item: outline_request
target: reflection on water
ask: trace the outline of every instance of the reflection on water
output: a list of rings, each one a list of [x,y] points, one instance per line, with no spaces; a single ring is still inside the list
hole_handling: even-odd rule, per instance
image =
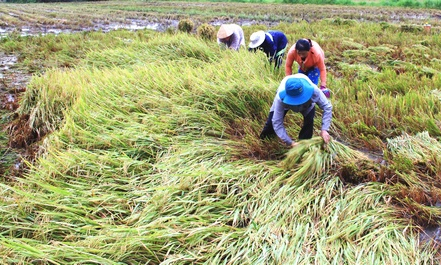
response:
[[[441,226],[429,226],[431,227],[427,227],[423,228],[423,230],[420,234],[420,238],[419,238],[421,243],[427,243],[432,242],[441,243]],[[434,206],[435,207],[441,207],[441,201],[437,201]]]
[[[431,241],[434,241],[438,243],[441,243],[441,227],[437,226],[436,227],[432,227],[424,228],[424,229],[420,234],[420,238],[419,238],[421,243],[427,243]]]
[[[93,26],[89,27],[77,28],[71,28],[65,25],[60,25],[56,27],[39,27],[41,28],[25,27],[18,28],[12,27],[0,27],[0,38],[6,37],[13,32],[17,32],[21,37],[36,35],[40,35],[53,34],[57,35],[63,33],[70,33],[90,31],[99,31],[108,32],[112,30],[125,29],[134,31],[138,30],[147,29],[158,31],[164,31],[171,27],[177,27],[180,20],[164,20],[160,22],[154,22],[145,20],[135,19],[126,19],[126,23],[120,23],[114,22],[110,23],[106,22],[96,22]]]
[[[15,102],[15,96],[12,94],[7,94],[6,96],[6,100],[8,103]]]
[[[26,86],[30,78],[31,74],[29,73],[25,73],[20,70],[15,68],[14,66],[18,61],[17,56],[5,54],[0,52],[0,91],[3,93],[14,94],[9,91],[18,91],[18,90],[22,91]],[[15,95],[6,95],[2,94],[2,98],[10,102],[14,102],[15,98],[11,98]]]
[[[5,70],[7,70],[13,65],[17,62],[17,58],[16,56],[4,55],[0,57],[0,71]]]
[[[6,82],[10,81],[9,75],[6,73],[11,72],[10,68],[13,67],[14,64],[17,63],[17,57],[12,55],[8,55],[2,54],[0,52],[0,89],[4,89],[3,88]]]

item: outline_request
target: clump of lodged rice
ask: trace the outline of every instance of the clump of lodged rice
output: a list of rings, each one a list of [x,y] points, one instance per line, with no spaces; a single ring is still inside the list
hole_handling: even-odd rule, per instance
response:
[[[326,145],[321,137],[314,137],[314,138],[299,141],[297,145],[289,150],[285,158],[281,163],[284,169],[290,169],[299,168],[299,166],[308,166],[309,170],[316,172],[321,172],[329,166],[334,159],[343,160],[356,160],[365,158],[364,154],[358,151],[352,149],[337,141],[331,141]]]
[[[215,38],[215,28],[211,25],[207,23],[204,23],[197,28],[197,35],[206,40],[214,40]]]
[[[194,27],[194,22],[192,20],[188,19],[183,19],[179,21],[178,26],[178,30],[182,32],[190,33],[193,29]]]

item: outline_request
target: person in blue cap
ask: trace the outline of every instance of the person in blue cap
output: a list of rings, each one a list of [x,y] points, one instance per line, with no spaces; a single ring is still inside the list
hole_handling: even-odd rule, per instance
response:
[[[292,147],[298,144],[289,137],[284,126],[284,119],[287,111],[291,110],[302,114],[304,119],[302,127],[299,133],[299,139],[308,139],[312,138],[315,113],[315,106],[318,105],[323,111],[322,122],[320,134],[326,144],[330,141],[330,136],[328,132],[331,124],[332,114],[332,105],[324,94],[305,74],[297,73],[297,74],[286,76],[281,82],[278,88],[266,123],[259,137],[263,139],[276,135],[287,145]]]
[[[279,68],[282,63],[285,52],[287,47],[288,41],[287,37],[283,32],[274,30],[270,30],[266,32],[262,30],[255,32],[250,36],[249,51],[253,51],[262,50],[266,54],[269,59],[270,64],[274,61],[275,65],[275,68]]]

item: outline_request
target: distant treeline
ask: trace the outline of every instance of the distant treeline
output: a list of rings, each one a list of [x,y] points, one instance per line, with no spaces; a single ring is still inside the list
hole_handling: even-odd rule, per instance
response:
[[[441,0],[427,0],[423,1],[409,0],[390,0],[368,1],[363,1],[341,0],[279,0],[284,3],[303,4],[317,4],[322,5],[326,4],[343,5],[366,6],[381,6],[402,7],[425,8],[441,9]],[[264,0],[259,2],[266,2]]]
[[[426,0],[422,1],[412,0],[380,0],[376,1],[370,0],[363,1],[343,0],[206,0],[208,1],[200,0],[184,0],[182,1],[195,2],[238,2],[261,3],[279,3],[302,4],[332,5],[340,5],[363,6],[380,6],[403,7],[422,8],[441,9],[441,0]],[[4,2],[17,3],[37,3],[60,2],[73,2],[96,1],[107,1],[105,0],[7,0]]]
[[[104,0],[6,0],[3,2],[12,3],[42,3],[59,2],[85,2],[102,1],[106,1]],[[1,3],[3,1],[1,0],[0,0]]]

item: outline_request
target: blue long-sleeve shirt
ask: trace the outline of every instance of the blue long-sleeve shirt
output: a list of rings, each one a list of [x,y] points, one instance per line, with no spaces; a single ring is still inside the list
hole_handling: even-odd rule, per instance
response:
[[[272,57],[280,51],[286,48],[288,43],[288,40],[284,33],[280,31],[271,30],[266,32],[264,41],[260,46],[267,55],[268,57]]]
[[[285,109],[289,109],[295,112],[301,113],[304,117],[314,108],[316,104],[323,110],[322,123],[321,130],[328,131],[331,124],[332,114],[332,105],[327,99],[323,92],[314,84],[312,83],[306,75],[297,73],[293,75],[287,76],[282,80],[279,86],[275,97],[272,105],[270,111],[274,111],[272,122],[274,130],[279,138],[288,145],[291,145],[293,141],[288,135],[284,126],[284,113]],[[283,103],[279,96],[279,92],[285,89],[285,84],[287,79],[292,77],[303,78],[307,80],[314,89],[313,95],[309,101],[301,105],[289,105]]]

